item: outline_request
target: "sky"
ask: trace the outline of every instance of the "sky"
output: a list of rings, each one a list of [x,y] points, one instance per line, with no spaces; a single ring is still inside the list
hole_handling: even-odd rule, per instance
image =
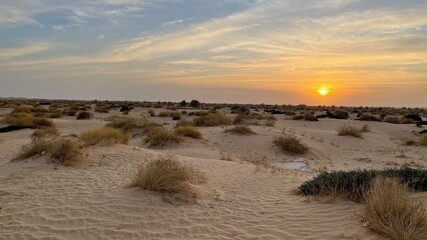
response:
[[[203,102],[368,106],[427,107],[427,0],[421,0],[168,0],[2,0],[0,7],[0,97],[157,101],[175,101],[197,99]],[[322,96],[317,92],[320,88],[329,89],[329,94]]]

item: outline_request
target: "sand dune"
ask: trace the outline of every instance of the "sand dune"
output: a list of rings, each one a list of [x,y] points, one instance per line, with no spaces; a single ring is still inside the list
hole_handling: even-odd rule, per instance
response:
[[[224,133],[222,127],[200,128],[205,140],[187,140],[179,146],[172,145],[162,149],[146,149],[137,138],[129,145],[120,145],[104,147],[92,147],[88,149],[89,164],[77,168],[63,167],[47,163],[46,156],[17,162],[10,162],[18,153],[22,145],[30,141],[31,130],[21,130],[0,135],[0,239],[326,239],[384,239],[362,227],[355,215],[363,206],[349,201],[343,201],[332,204],[309,201],[304,197],[293,195],[291,190],[315,174],[288,171],[283,174],[271,172],[240,160],[246,157],[263,156],[273,162],[287,162],[295,160],[296,156],[287,155],[272,146],[271,142],[275,135],[281,133],[283,128],[293,131],[310,147],[310,152],[304,159],[313,171],[323,166],[335,169],[351,169],[361,167],[384,168],[386,160],[393,159],[397,161],[414,160],[426,163],[426,148],[402,147],[392,141],[404,134],[409,135],[413,127],[370,122],[372,132],[366,134],[364,139],[344,138],[336,136],[337,120],[323,120],[317,123],[280,120],[274,128],[257,126],[252,128],[259,134],[252,136],[231,136]],[[167,195],[127,187],[138,166],[162,154],[174,154],[180,160],[192,165],[206,174],[208,183],[201,187],[205,197],[190,202]],[[106,122],[101,120],[79,121],[66,118],[54,121],[62,135],[76,134],[89,129],[103,126]],[[233,161],[219,160],[223,152],[231,154]],[[403,159],[395,156],[403,155],[409,159]]]

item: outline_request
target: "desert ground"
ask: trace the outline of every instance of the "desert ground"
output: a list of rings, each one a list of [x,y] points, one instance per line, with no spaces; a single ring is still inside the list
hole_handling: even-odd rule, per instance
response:
[[[145,136],[136,134],[132,136],[127,144],[96,144],[85,147],[85,162],[77,166],[64,166],[51,162],[48,155],[44,153],[21,160],[15,160],[24,145],[31,143],[34,130],[30,128],[0,133],[0,239],[317,239],[352,239],[369,240],[390,238],[367,229],[360,221],[358,215],[364,208],[363,204],[343,199],[333,200],[321,199],[295,194],[297,187],[323,171],[362,169],[380,169],[405,166],[422,169],[427,166],[427,147],[417,144],[420,137],[417,133],[423,130],[414,124],[394,124],[378,121],[361,121],[352,113],[349,119],[322,118],[317,121],[293,120],[292,116],[280,114],[274,116],[274,125],[251,122],[248,126],[255,134],[237,135],[225,131],[233,125],[207,126],[196,126],[202,135],[202,139],[183,137],[180,143],[169,143],[154,147],[144,142]],[[167,154],[203,173],[207,182],[197,186],[198,198],[191,198],[169,193],[145,190],[129,186],[139,167]],[[166,129],[173,129],[178,121],[168,117],[158,117],[159,112],[167,111],[162,108],[136,107],[124,116],[118,107],[104,113],[96,112],[94,104],[88,111],[94,115],[91,119],[77,121],[75,116],[64,115],[51,120],[62,137],[77,138],[86,131],[103,127],[114,118],[148,119],[161,125]],[[274,139],[284,134],[295,136],[308,148],[308,152],[301,154],[288,153],[273,144]],[[363,137],[341,136],[337,135],[337,127],[349,125],[359,128],[367,124],[370,130],[363,133]],[[180,118],[192,121],[195,117],[187,113],[204,110],[187,108],[172,111],[185,111]],[[411,196],[427,205],[427,193],[416,193]],[[238,115],[227,108],[216,109],[232,119]],[[14,110],[6,106],[0,109],[0,116],[4,118]],[[268,113],[260,111],[260,115],[272,116]],[[0,127],[7,127],[8,123],[1,123]]]

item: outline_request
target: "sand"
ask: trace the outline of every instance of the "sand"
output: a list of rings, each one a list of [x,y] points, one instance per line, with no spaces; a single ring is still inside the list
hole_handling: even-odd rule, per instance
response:
[[[48,162],[46,156],[15,162],[10,162],[18,153],[22,145],[29,142],[32,131],[28,129],[0,134],[0,239],[326,239],[387,239],[365,229],[358,221],[357,214],[364,206],[348,201],[340,201],[333,203],[324,203],[293,194],[292,190],[324,168],[329,169],[383,168],[394,162],[398,164],[413,161],[427,166],[427,148],[414,146],[401,146],[399,139],[412,137],[416,127],[412,125],[399,125],[369,122],[372,131],[365,134],[363,139],[336,136],[336,127],[345,122],[360,126],[367,122],[323,119],[319,122],[291,121],[281,118],[274,127],[253,126],[256,136],[236,136],[224,133],[224,127],[200,128],[204,136],[203,140],[186,139],[183,143],[150,150],[141,143],[141,139],[133,139],[129,145],[97,146],[88,148],[88,164],[77,168],[58,166]],[[202,186],[203,198],[187,201],[168,195],[126,187],[139,166],[164,154],[170,154],[202,171],[207,176],[207,184]],[[285,154],[271,144],[274,138],[284,130],[296,133],[310,149],[310,153],[302,157]],[[62,135],[78,134],[86,130],[102,126],[107,123],[104,118],[112,114],[96,114],[96,119],[85,121],[77,121],[69,117],[53,120]],[[254,166],[244,160],[262,157],[273,163],[297,169],[303,164],[305,172],[289,170],[282,174]],[[146,110],[131,111],[131,116],[141,117]],[[169,119],[154,118],[158,121],[163,121],[171,127],[174,122]],[[223,154],[231,156],[231,161],[221,160]],[[421,193],[417,198],[426,199],[427,195]]]

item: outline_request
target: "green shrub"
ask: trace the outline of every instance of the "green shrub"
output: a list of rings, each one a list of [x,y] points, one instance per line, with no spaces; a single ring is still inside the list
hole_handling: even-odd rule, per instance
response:
[[[276,137],[274,141],[273,140],[274,145],[278,146],[279,147],[283,150],[290,153],[301,154],[308,152],[308,147],[301,143],[299,139],[292,135],[283,135],[285,136]]]
[[[387,177],[399,179],[402,183],[407,185],[417,191],[427,191],[427,170],[421,169],[414,169],[405,167],[398,169],[372,170],[361,170],[341,171],[323,172],[311,180],[305,182],[298,188],[303,195],[319,195],[324,196],[337,195],[341,195],[356,202],[360,202],[364,200],[365,194],[370,187],[372,180],[376,177]]]
[[[193,120],[195,125],[198,126],[213,126],[226,125],[230,125],[232,122],[232,120],[228,117],[223,114],[215,113],[210,113],[206,115],[198,117]]]

